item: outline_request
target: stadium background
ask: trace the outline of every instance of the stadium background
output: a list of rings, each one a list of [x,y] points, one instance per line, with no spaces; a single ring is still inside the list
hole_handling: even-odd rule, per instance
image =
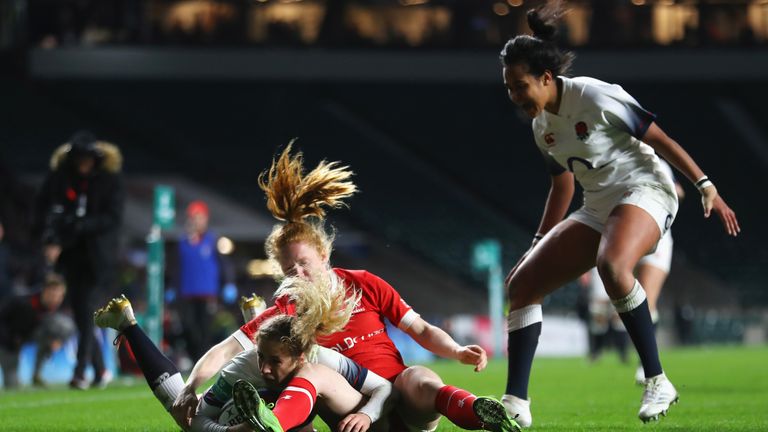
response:
[[[448,0],[269,0],[261,1],[153,0],[93,1],[0,0],[0,162],[3,173],[3,218],[9,244],[20,257],[33,254],[24,216],[53,149],[82,127],[121,147],[129,194],[122,237],[120,283],[112,293],[127,292],[141,311],[146,282],[146,237],[152,222],[152,188],[159,183],[175,187],[178,214],[193,199],[205,199],[211,207],[213,229],[233,242],[231,257],[240,294],[255,292],[268,298],[275,285],[264,272],[262,242],[272,224],[254,180],[278,149],[295,136],[310,164],[324,158],[350,164],[362,192],[351,200],[351,210],[334,211],[329,219],[339,229],[333,264],[370,270],[388,279],[422,315],[459,333],[477,334],[487,310],[486,277],[471,266],[472,247],[488,237],[501,241],[503,269],[509,269],[528,246],[537,226],[549,182],[527,124],[506,97],[497,55],[505,40],[525,29],[523,12],[541,2]],[[687,193],[674,226],[675,254],[671,274],[661,298],[661,340],[664,345],[740,344],[765,345],[768,328],[768,270],[767,227],[761,223],[768,157],[768,1],[593,0],[568,3],[570,11],[563,22],[561,42],[578,53],[573,73],[619,83],[658,117],[658,123],[698,161],[739,216],[743,232],[737,239],[727,238],[717,221],[703,219],[695,188],[683,180]],[[550,296],[544,313],[574,322],[579,287],[574,283]],[[181,230],[176,228],[164,232],[170,249]]]

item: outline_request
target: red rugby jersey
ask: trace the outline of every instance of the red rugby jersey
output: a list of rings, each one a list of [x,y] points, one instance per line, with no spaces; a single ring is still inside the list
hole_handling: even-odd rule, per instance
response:
[[[317,339],[320,345],[338,351],[365,367],[387,379],[392,380],[406,367],[399,352],[386,332],[385,318],[397,327],[405,315],[412,310],[405,302],[394,288],[382,279],[364,270],[350,270],[334,268],[334,272],[343,282],[347,289],[356,288],[362,292],[361,299],[356,306],[349,322],[343,330],[329,336]],[[295,314],[295,307],[282,298],[277,298],[274,305],[241,327],[241,331],[251,339],[262,322],[279,313]]]

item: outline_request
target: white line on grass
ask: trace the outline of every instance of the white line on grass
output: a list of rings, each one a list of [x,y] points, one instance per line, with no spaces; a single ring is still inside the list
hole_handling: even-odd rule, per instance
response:
[[[109,395],[103,395],[78,398],[55,398],[42,400],[19,402],[12,402],[4,401],[0,406],[0,411],[12,409],[17,409],[34,408],[48,406],[63,405],[104,401],[112,401],[132,399],[143,398],[150,398],[150,393],[146,390],[141,391],[129,392]]]

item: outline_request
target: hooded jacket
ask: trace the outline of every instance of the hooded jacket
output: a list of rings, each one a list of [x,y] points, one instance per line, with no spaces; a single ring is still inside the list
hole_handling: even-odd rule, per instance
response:
[[[121,172],[122,164],[122,156],[117,146],[103,141],[97,141],[95,145],[97,151],[94,167],[90,174],[84,176],[78,173],[72,152],[72,147],[69,143],[61,145],[53,152],[50,162],[50,170],[43,183],[38,196],[35,215],[37,232],[43,244],[57,244],[63,249],[57,265],[65,267],[70,264],[87,262],[98,276],[111,269],[117,249],[118,233],[122,220],[125,196]]]

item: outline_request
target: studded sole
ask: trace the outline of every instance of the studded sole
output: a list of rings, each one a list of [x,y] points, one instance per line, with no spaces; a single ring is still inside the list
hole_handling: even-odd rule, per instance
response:
[[[478,397],[473,404],[473,410],[483,424],[485,430],[496,432],[520,432],[521,428],[512,420],[510,420],[503,405],[499,402],[493,399],[484,397]]]
[[[259,395],[255,388],[249,383],[243,380],[238,380],[233,387],[232,392],[235,406],[238,411],[256,431],[267,431],[267,429],[258,419],[257,414],[261,400]]]
[[[647,423],[653,421],[659,421],[661,416],[662,417],[666,417],[669,409],[669,407],[678,403],[679,401],[679,395],[676,395],[674,399],[670,402],[668,407],[659,413],[648,418],[641,418],[642,423]]]

